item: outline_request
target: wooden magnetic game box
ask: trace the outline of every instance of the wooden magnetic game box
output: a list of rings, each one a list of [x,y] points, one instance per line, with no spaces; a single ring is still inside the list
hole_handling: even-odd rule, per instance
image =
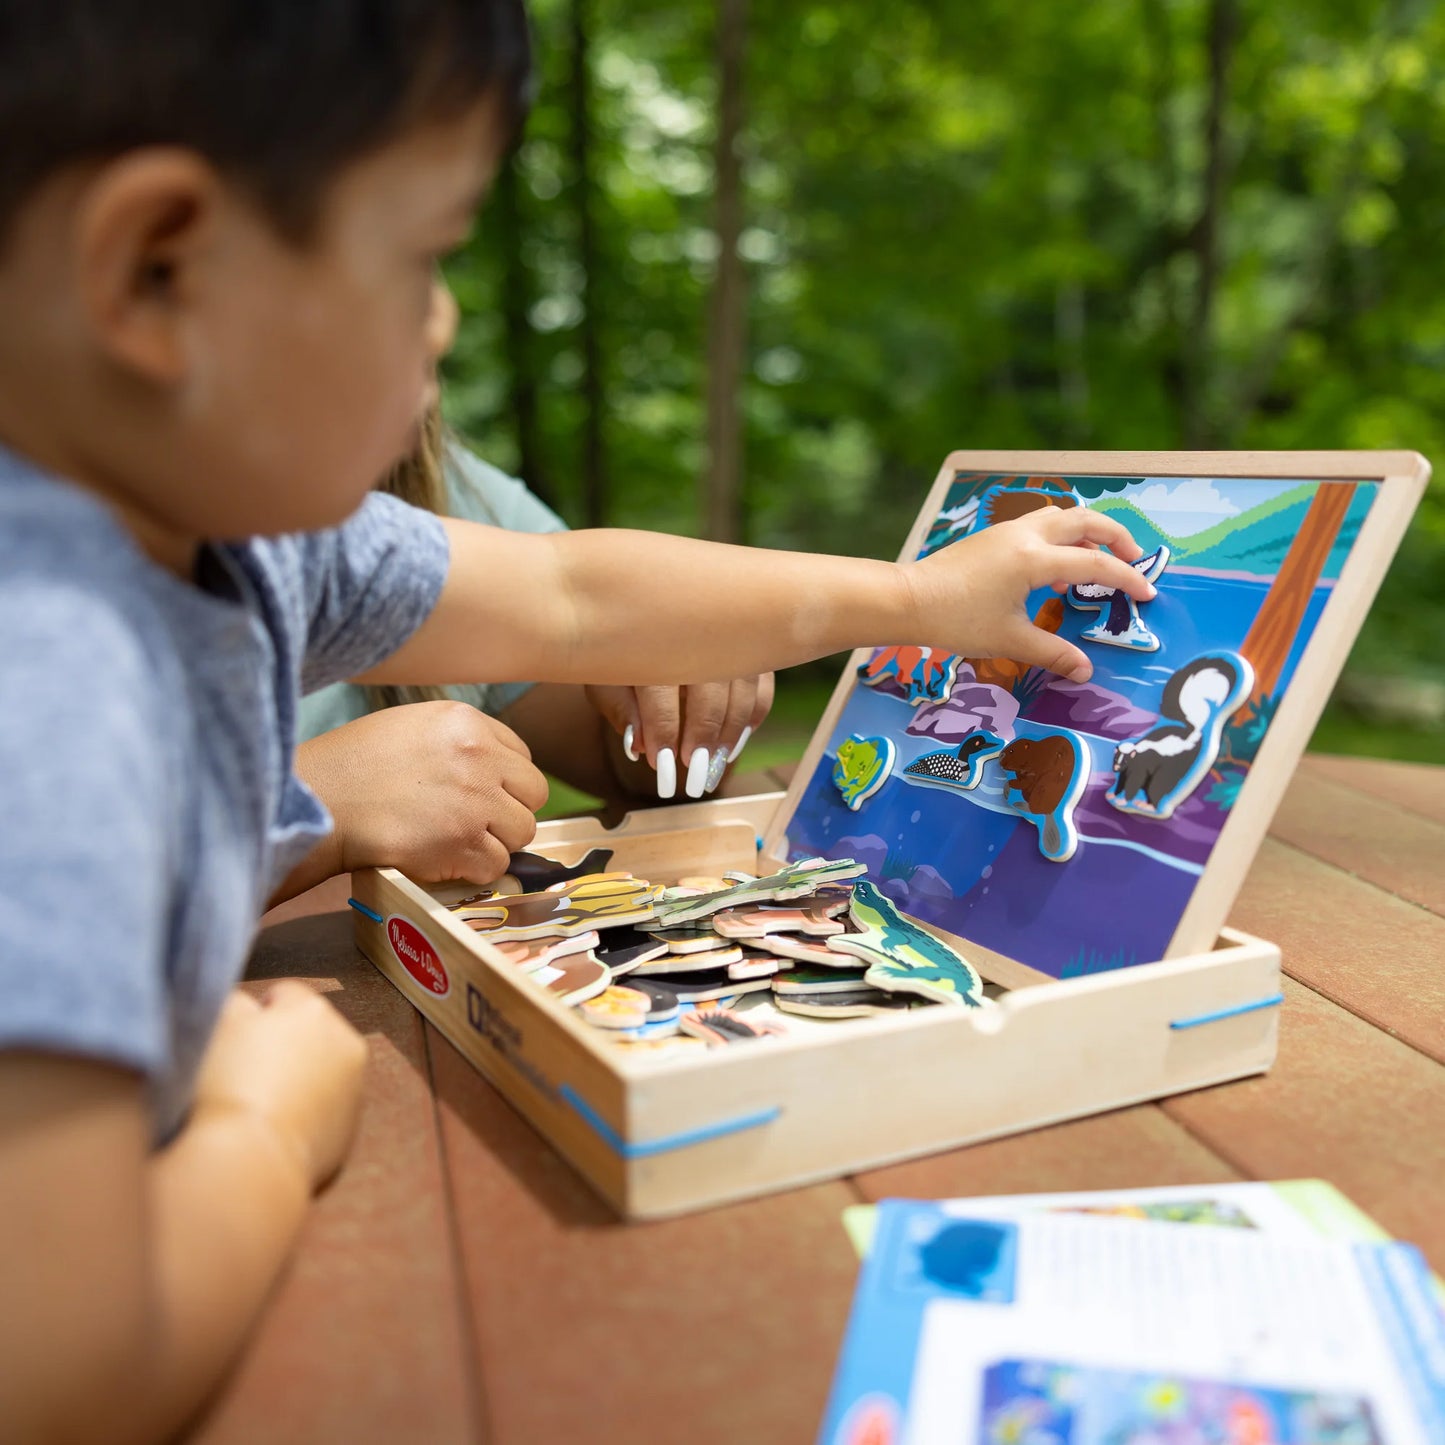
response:
[[[914,557],[1039,507],[1095,507],[1129,528],[1159,595],[1144,605],[1101,587],[1039,592],[1029,601],[1036,623],[1083,646],[1095,667],[1084,685],[1004,660],[963,658],[904,643],[852,657],[788,792],[639,811],[609,832],[591,818],[544,823],[508,895],[464,885],[425,887],[389,868],[354,875],[359,947],[625,1217],[674,1214],[1265,1071],[1274,1058],[1281,991],[1278,949],[1225,926],[1225,918],[1428,479],[1429,466],[1415,453],[1127,453],[957,452],[946,460],[902,553]],[[816,890],[796,868],[780,899],[744,881],[810,859],[830,860]]]

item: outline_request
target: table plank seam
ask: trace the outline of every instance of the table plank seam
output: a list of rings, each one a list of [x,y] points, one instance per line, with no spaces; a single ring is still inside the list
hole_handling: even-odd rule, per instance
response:
[[[1433,919],[1439,920],[1442,915],[1428,905],[1394,891],[1341,865],[1332,859],[1324,857],[1297,843],[1271,832],[1268,836],[1272,843],[1297,853],[1313,862],[1340,872],[1343,876],[1380,893],[1385,897],[1406,905]],[[1440,830],[1445,837],[1445,827]]]
[[[1155,1105],[1167,1120],[1206,1152],[1212,1155],[1229,1169],[1241,1180],[1256,1180],[1259,1176],[1241,1161],[1206,1137],[1203,1133],[1175,1114],[1170,1106],[1175,1098],[1186,1099],[1222,1086],[1212,1085],[1202,1089],[1191,1090],[1184,1094],[1172,1096],[1159,1100]]]
[[[1372,791],[1366,787],[1330,772],[1323,774],[1331,784],[1350,791],[1378,805],[1395,808],[1416,818],[1421,819],[1438,827],[1442,826],[1438,816],[1415,807],[1393,796],[1388,797]],[[1437,766],[1430,764],[1422,764],[1421,766]],[[1320,755],[1324,756],[1342,756],[1340,755]]]
[[[1346,1012],[1396,1042],[1437,1064],[1445,1066],[1445,1042],[1440,1052],[1435,1052],[1402,1036],[1391,1026],[1362,1006],[1357,1006],[1348,999],[1301,976],[1287,967],[1282,967],[1283,973],[1298,985]]]
[[[454,1301],[464,1348],[464,1367],[472,1441],[485,1445],[493,1439],[487,1412],[477,1323],[471,1301],[456,1210],[457,1197],[438,1095],[433,1046],[434,1029],[425,1018],[421,1018],[423,1029],[423,1044],[446,1216],[449,1251],[453,1267]]]

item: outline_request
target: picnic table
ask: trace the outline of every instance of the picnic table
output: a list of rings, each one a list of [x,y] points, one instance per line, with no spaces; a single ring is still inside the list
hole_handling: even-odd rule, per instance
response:
[[[889,1196],[930,1197],[1310,1177],[1331,1181],[1393,1234],[1419,1244],[1437,1272],[1445,1273],[1445,768],[1311,754],[1303,761],[1233,911],[1231,923],[1280,945],[1286,974],[1278,1060],[1269,1074],[664,1222],[624,1226],[444,1038],[353,948],[345,879],[337,879],[270,914],[252,955],[249,979],[301,976],[323,989],[370,1040],[371,1056],[359,1141],[345,1172],[314,1208],[296,1256],[241,1363],[191,1438],[206,1445],[302,1442],[547,1445],[551,1442],[809,1442],[817,1430],[858,1267],[839,1220],[844,1206]]]

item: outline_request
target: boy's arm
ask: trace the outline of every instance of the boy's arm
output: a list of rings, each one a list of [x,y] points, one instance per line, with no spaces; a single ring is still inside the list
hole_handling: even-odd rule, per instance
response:
[[[904,564],[727,546],[651,533],[605,530],[527,537],[447,520],[452,564],[433,613],[404,646],[363,680],[417,683],[523,679],[604,683],[694,682],[755,674],[855,647],[912,641],[971,656],[1006,656],[1085,679],[1089,660],[1071,643],[1031,626],[1023,604],[1038,587],[1088,581],[1114,586],[1143,601],[1154,594],[1151,586],[1128,564],[1140,551],[1121,525],[1089,509],[1049,509],[987,529],[921,561]]]
[[[295,1239],[314,1185],[332,1172],[351,1132],[363,1045],[324,1000],[295,983],[266,1008],[242,997],[223,1018],[206,1065],[211,1076],[187,1125],[163,1152],[150,1156],[143,1085],[138,1074],[66,1056],[19,1052],[0,1054],[0,1275],[5,1282],[5,1308],[0,1313],[0,1389],[7,1441],[149,1442],[168,1438],[206,1401],[253,1323]]]

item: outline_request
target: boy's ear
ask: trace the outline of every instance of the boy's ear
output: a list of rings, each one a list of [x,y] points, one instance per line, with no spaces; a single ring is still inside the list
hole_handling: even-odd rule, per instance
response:
[[[155,385],[174,386],[184,381],[191,362],[188,320],[198,292],[201,266],[212,243],[223,190],[217,173],[202,157],[189,150],[155,147],[132,152],[102,165],[87,189],[79,217],[76,256],[81,304],[102,350],[116,363]]]

